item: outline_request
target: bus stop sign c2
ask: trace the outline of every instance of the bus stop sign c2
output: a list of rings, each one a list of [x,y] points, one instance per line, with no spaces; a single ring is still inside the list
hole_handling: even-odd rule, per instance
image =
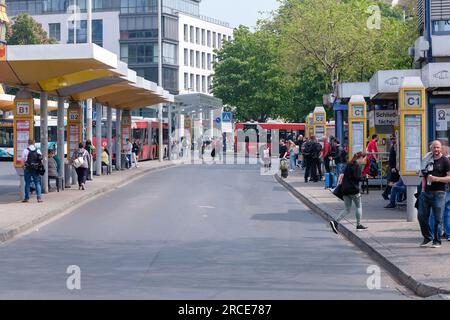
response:
[[[231,123],[232,121],[232,113],[230,112],[223,112],[222,115],[222,121],[225,123]]]

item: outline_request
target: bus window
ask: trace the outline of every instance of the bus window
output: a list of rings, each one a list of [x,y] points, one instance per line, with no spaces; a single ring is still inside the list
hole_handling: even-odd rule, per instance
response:
[[[13,148],[13,126],[12,121],[8,121],[0,120],[0,147],[9,148]]]

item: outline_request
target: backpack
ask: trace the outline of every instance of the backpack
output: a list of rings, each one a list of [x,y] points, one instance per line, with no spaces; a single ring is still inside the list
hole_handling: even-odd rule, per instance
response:
[[[45,170],[42,161],[42,157],[37,151],[37,149],[33,150],[33,151],[28,148],[29,153],[28,154],[27,159],[25,163],[25,167],[41,175],[45,174]]]
[[[309,141],[307,142],[302,146],[304,146],[303,155],[307,156],[311,155],[313,150],[312,151],[313,144]]]

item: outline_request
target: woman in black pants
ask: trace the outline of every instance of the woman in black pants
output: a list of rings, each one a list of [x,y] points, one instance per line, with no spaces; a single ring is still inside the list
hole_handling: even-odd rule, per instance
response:
[[[74,164],[77,174],[78,178],[79,190],[85,190],[85,186],[87,178],[89,168],[90,164],[90,156],[88,152],[84,147],[84,146],[81,142],[79,145],[79,149],[74,152],[72,156],[72,163]]]

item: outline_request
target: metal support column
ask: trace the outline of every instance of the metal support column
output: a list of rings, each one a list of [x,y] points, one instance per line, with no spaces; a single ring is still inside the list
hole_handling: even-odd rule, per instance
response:
[[[107,107],[107,133],[106,131],[107,137],[107,148],[110,156],[109,163],[109,171],[112,172],[112,154],[113,156],[112,147],[112,109],[111,107]]]
[[[116,162],[116,170],[121,170],[121,149],[122,151],[121,144],[121,111],[120,109],[116,109],[116,137],[115,142],[116,146],[115,150],[116,150],[115,158]]]
[[[101,163],[102,147],[102,106],[100,103],[96,103],[96,158],[95,167],[96,175],[99,176],[101,175],[101,170],[102,168]]]
[[[42,178],[42,193],[48,193],[48,92],[41,92],[40,95],[40,147],[43,158],[43,162],[45,170],[45,172]]]
[[[65,131],[64,119],[65,115],[64,102],[64,97],[58,97],[57,123],[57,155],[61,162],[59,176],[62,177],[62,183],[65,183],[65,148],[65,143],[64,139]]]
[[[169,139],[168,146],[168,159],[171,160],[172,160],[172,156],[171,154],[173,141],[172,130],[172,107],[169,103],[168,108],[168,141]]]

